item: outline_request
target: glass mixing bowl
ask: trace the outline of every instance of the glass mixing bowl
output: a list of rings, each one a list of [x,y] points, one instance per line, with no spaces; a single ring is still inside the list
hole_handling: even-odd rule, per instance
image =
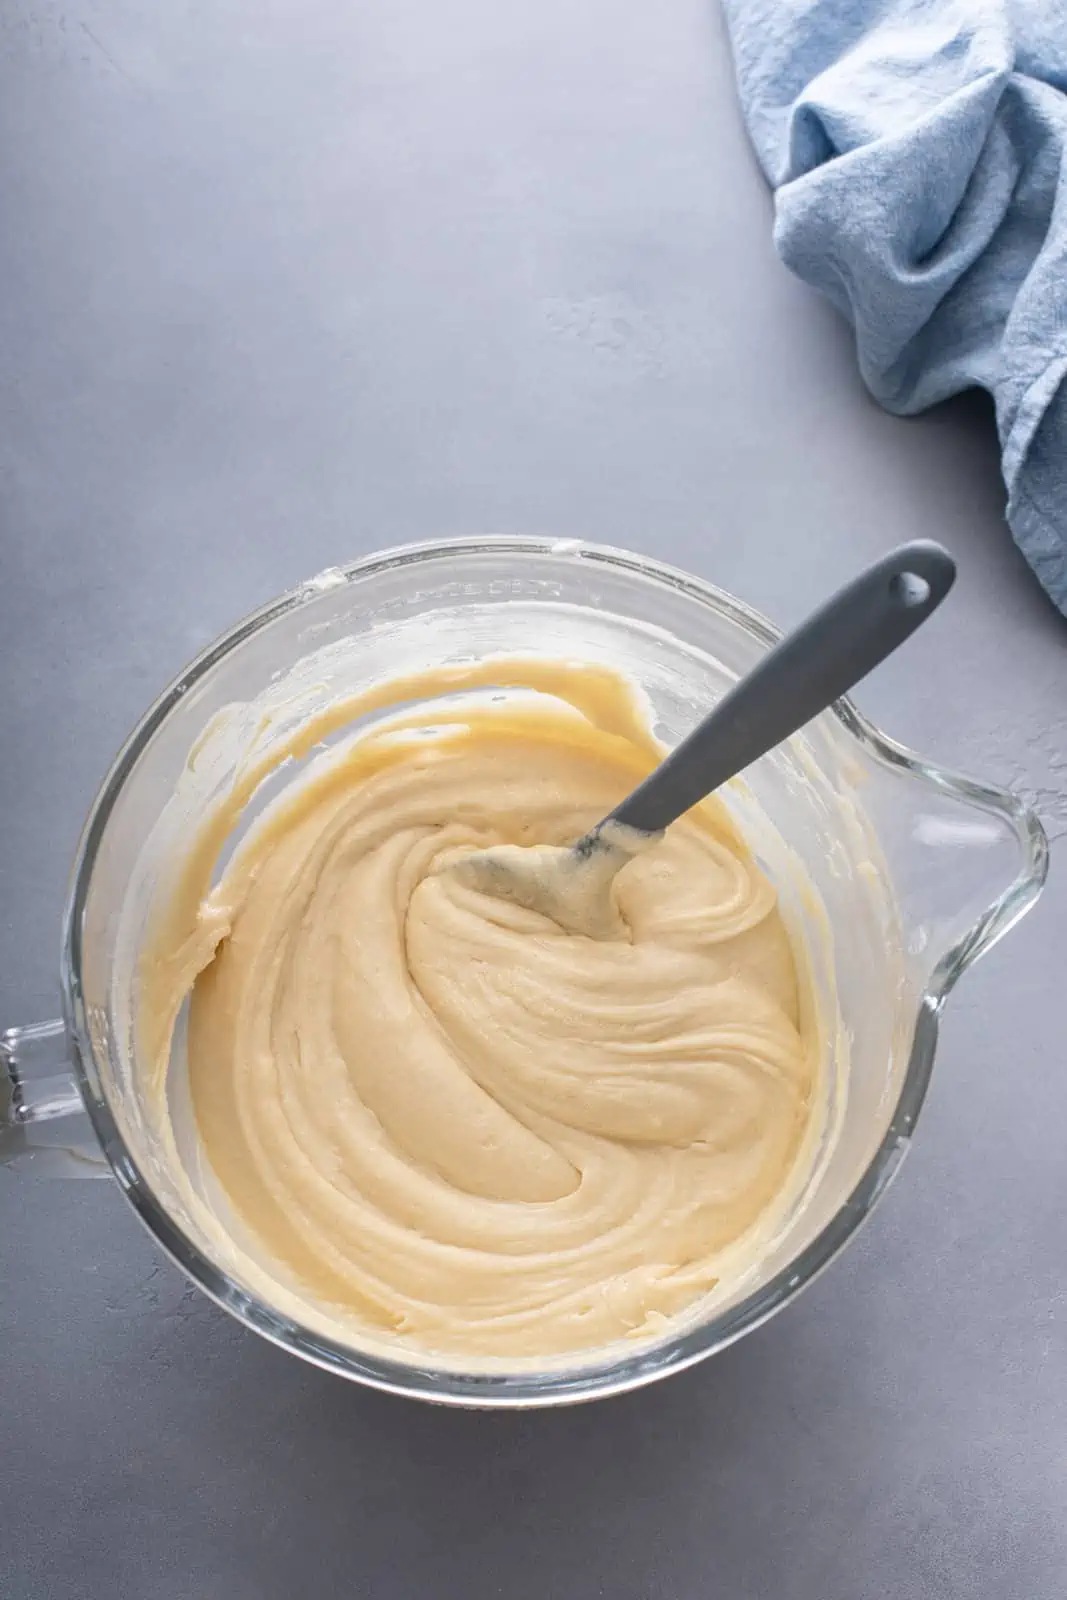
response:
[[[164,1159],[138,1056],[135,1017],[137,955],[145,927],[167,890],[169,870],[205,813],[250,760],[259,761],[315,708],[388,677],[471,656],[542,653],[621,665],[647,694],[657,733],[669,746],[779,638],[765,619],[712,585],[641,556],[571,540],[462,539],[390,550],[318,576],[240,623],[199,657],[151,708],[116,760],[92,809],[76,859],[62,936],[63,1021],[7,1031],[0,1042],[0,1161],[26,1160],[36,1171],[114,1175],[144,1224],[195,1285],[254,1331],[333,1372],[389,1391],[439,1402],[487,1406],[539,1406],[621,1392],[679,1370],[721,1349],[783,1307],[840,1251],[883,1194],[908,1149],[931,1074],[941,1008],[959,975],[1033,905],[1046,874],[1047,843],[1034,813],[1009,793],[937,769],[888,740],[844,700],[727,787],[723,794],[779,890],[784,916],[809,951],[812,978],[828,1027],[830,1102],[826,1125],[805,1184],[757,1269],[667,1328],[657,1342],[614,1346],[550,1365],[465,1371],[421,1354],[408,1358],[339,1341],[286,1316],[251,1288],[189,1213]],[[172,1072],[174,1118],[196,1142],[182,1094],[180,1032]],[[270,797],[268,781],[250,810]]]

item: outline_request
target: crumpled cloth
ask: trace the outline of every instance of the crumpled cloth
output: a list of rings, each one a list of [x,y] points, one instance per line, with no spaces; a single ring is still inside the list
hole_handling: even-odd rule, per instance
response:
[[[1053,601],[1067,613],[1067,0],[723,0],[745,118],[762,166],[775,190],[775,245],[787,266],[830,298],[854,325],[862,376],[876,399],[892,413],[911,414],[975,385],[994,398],[1011,527],[1016,540]]]

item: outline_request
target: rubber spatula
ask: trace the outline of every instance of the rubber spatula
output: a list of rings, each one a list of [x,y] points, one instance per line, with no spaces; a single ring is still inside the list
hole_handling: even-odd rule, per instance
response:
[[[907,640],[945,598],[955,580],[955,563],[946,550],[933,541],[917,541],[902,545],[845,586],[769,652],[611,813],[569,847],[500,845],[471,853],[445,868],[472,890],[512,901],[548,917],[566,930],[596,937],[616,937],[623,930],[610,893],[614,876],[634,855],[656,841],[665,829],[693,806],[826,709]]]

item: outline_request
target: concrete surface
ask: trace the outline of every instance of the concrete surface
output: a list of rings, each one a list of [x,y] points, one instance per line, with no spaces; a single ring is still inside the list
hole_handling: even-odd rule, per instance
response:
[[[773,259],[769,203],[739,128],[720,23],[706,0],[167,0],[9,0],[0,17],[0,884],[0,1012],[6,1024],[55,1014],[59,916],[69,862],[84,812],[118,742],[167,678],[231,619],[319,568],[397,540],[480,530],[581,534],[646,550],[709,576],[788,622],[840,575],[906,535],[943,537],[963,566],[950,608],[858,697],[896,735],[939,758],[1036,795],[1053,836],[1067,831],[1067,630],[1036,587],[1005,532],[990,417],[970,403],[909,424],[879,414],[854,376],[847,330]],[[1052,879],[1038,910],[967,978],[951,1001],[935,1084],[907,1170],[868,1231],[799,1305],[710,1364],[647,1392],[582,1410],[524,1417],[447,1413],[358,1391],[273,1351],[184,1288],[109,1184],[54,1185],[0,1172],[0,1348],[3,1352],[0,1592],[10,1600],[292,1600],[304,1595],[527,1600],[1061,1600],[1067,1565],[1067,1183],[1063,1005],[1067,899],[1054,847]]]

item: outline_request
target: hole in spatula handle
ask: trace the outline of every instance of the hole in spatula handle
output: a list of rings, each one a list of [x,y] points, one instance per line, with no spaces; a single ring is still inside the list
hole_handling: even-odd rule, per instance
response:
[[[929,600],[931,592],[930,585],[922,576],[911,572],[902,572],[894,575],[890,580],[889,589],[890,598],[896,603],[906,609],[913,609],[923,605]]]

